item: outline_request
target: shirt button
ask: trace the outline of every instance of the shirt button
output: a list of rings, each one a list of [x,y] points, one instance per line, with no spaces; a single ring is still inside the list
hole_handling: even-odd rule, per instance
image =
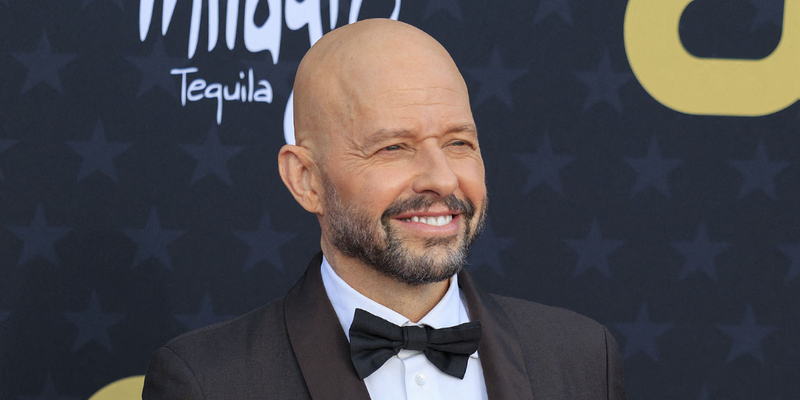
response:
[[[415,374],[415,379],[416,383],[420,386],[422,386],[426,383],[426,379],[424,375],[423,374],[418,372],[418,373]]]

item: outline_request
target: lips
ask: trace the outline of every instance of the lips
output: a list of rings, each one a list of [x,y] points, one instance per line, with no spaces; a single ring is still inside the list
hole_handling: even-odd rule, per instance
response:
[[[381,218],[382,223],[386,226],[389,220],[393,219],[405,224],[410,227],[415,226],[420,228],[427,227],[426,231],[449,231],[451,225],[456,225],[455,222],[460,222],[460,217],[465,217],[468,224],[474,213],[474,205],[467,199],[460,199],[452,194],[443,199],[426,196],[417,196],[395,202],[386,209]]]

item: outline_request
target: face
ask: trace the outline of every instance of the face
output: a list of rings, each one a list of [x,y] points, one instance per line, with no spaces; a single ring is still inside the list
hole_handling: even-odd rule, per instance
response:
[[[340,252],[407,284],[415,285],[445,280],[460,270],[466,260],[468,249],[484,225],[487,203],[483,164],[466,92],[460,77],[451,79],[410,74],[392,81],[393,87],[374,85],[354,93],[352,112],[340,133],[331,138],[324,162],[323,235]]]

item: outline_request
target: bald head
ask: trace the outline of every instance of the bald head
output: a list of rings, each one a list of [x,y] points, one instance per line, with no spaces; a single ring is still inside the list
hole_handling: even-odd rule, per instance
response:
[[[358,22],[337,29],[322,37],[308,52],[298,68],[294,88],[294,118],[296,143],[310,149],[318,159],[323,156],[322,151],[330,140],[352,131],[355,120],[368,109],[374,99],[391,92],[394,97],[406,90],[435,87],[458,92],[469,105],[466,86],[455,64],[445,49],[434,39],[422,31],[408,24],[388,19],[372,19]]]

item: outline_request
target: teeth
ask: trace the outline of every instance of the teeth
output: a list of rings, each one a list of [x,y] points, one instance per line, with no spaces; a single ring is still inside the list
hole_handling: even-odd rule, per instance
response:
[[[414,216],[409,219],[404,219],[404,221],[417,222],[422,223],[433,226],[442,226],[446,225],[452,221],[453,217],[452,215],[445,215],[447,216],[432,217],[434,216],[428,217],[422,217]]]

